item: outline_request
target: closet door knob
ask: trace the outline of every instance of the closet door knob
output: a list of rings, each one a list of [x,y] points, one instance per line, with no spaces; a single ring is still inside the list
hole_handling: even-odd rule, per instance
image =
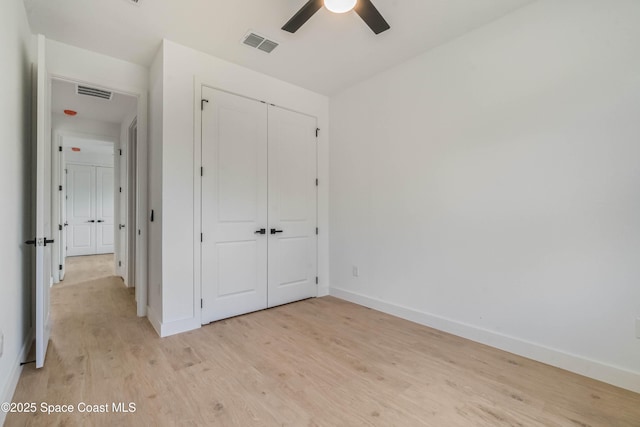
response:
[[[104,220],[97,220],[98,223],[100,223],[104,222]]]
[[[273,234],[281,233],[284,231],[282,230],[278,230],[274,228],[273,227],[270,231],[270,234],[275,235]]]
[[[254,234],[259,234],[263,235],[266,234],[266,229],[264,228],[262,228],[254,232]]]
[[[90,223],[94,223],[97,221],[93,220],[89,220],[86,222]]]

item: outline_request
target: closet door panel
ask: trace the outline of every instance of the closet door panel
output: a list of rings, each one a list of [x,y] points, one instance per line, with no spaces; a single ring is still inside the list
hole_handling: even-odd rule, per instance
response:
[[[315,296],[317,295],[316,277],[317,273],[316,197],[316,118],[276,107],[269,106],[269,222],[270,231],[268,253],[269,258],[268,279],[268,305],[271,307]]]
[[[267,228],[267,108],[263,103],[209,88],[203,88],[203,98],[208,100],[202,113],[202,232],[201,256],[202,276],[202,319],[204,323],[266,308],[267,304],[267,235],[255,232]]]
[[[83,165],[67,164],[67,187],[66,191],[67,217],[67,255],[71,256],[88,255],[95,254],[96,247],[95,228],[95,184],[96,180],[95,173],[95,167]]]
[[[96,195],[96,254],[114,253],[114,169],[106,167],[96,167],[96,185],[95,189]]]

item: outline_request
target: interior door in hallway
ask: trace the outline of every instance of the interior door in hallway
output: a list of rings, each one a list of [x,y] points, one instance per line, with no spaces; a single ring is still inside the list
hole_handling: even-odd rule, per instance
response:
[[[269,147],[269,222],[268,267],[268,306],[271,307],[303,299],[317,296],[316,278],[317,274],[317,238],[316,234],[317,174],[316,161],[317,155],[316,118],[269,105],[268,115],[269,135],[268,139]]]
[[[114,169],[107,167],[95,167],[96,178],[95,195],[96,203],[96,214],[95,219],[96,223],[96,248],[95,253],[98,254],[114,253]]]
[[[216,320],[267,308],[267,108],[264,103],[209,88],[203,87],[202,97],[208,101],[202,113],[202,235],[201,251],[202,285],[202,323],[208,323]]]
[[[95,214],[96,210],[95,206],[96,202],[95,192],[96,180],[95,167],[86,165],[67,164],[67,189],[66,193],[67,201],[67,256],[90,255],[96,253]]]

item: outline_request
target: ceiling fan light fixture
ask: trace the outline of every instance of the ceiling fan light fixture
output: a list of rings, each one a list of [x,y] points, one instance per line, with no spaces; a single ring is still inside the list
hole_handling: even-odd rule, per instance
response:
[[[334,13],[343,13],[351,11],[356,5],[357,0],[324,0],[324,6],[330,11]]]

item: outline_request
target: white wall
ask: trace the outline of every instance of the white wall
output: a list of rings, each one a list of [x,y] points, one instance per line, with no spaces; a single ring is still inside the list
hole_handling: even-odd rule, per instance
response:
[[[547,0],[538,2],[472,33],[402,64],[331,98],[330,221],[332,294],[634,390],[640,391],[640,340],[635,337],[634,320],[640,316],[640,54],[640,2],[629,0]],[[359,266],[360,278],[352,277],[352,266]]]
[[[120,135],[120,129],[117,124],[94,120],[85,119],[77,117],[71,117],[57,113],[52,113],[52,132],[54,135],[53,144],[57,143],[55,136],[63,132],[70,132],[78,134],[84,134],[99,137],[104,137],[109,140],[117,140]]]
[[[328,99],[323,96],[219,59],[165,40],[163,46],[164,73],[163,78],[162,175],[162,211],[159,216],[162,220],[162,334],[165,335],[199,327],[200,305],[199,301],[200,287],[194,275],[195,256],[194,191],[194,121],[196,112],[194,105],[194,79],[198,79],[207,85],[316,116],[321,130],[319,144],[319,176],[320,180],[319,205],[319,270],[321,292],[326,294],[328,287],[328,137]]]
[[[148,304],[149,317],[155,328],[159,331],[162,318],[162,205],[162,183],[163,166],[162,157],[163,127],[163,75],[164,59],[162,47],[157,54],[150,69],[149,116],[149,208],[154,210],[154,222],[150,224],[149,233],[149,271]]]
[[[107,153],[102,150],[95,152],[83,149],[81,152],[74,152],[68,147],[64,147],[65,155],[65,167],[70,164],[77,164],[110,167],[114,167],[114,152]]]
[[[3,237],[0,243],[0,257],[2,269],[2,279],[0,283],[0,334],[4,334],[3,353],[0,357],[0,402],[10,401],[21,371],[19,363],[23,361],[31,341],[32,316],[31,309],[31,272],[32,248],[25,245],[24,241],[32,237],[32,194],[31,166],[33,165],[31,143],[31,66],[34,50],[34,42],[29,29],[23,4],[20,0],[3,1],[0,25],[0,78],[2,82],[0,98],[0,139],[2,146],[0,161],[0,200],[2,204],[0,211],[0,232]],[[0,425],[4,423],[5,414],[0,410]]]

